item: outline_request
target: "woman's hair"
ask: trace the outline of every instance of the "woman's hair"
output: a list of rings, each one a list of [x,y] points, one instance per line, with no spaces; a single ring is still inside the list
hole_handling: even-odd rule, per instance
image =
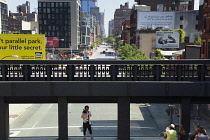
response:
[[[205,130],[201,125],[198,129],[198,133],[203,133],[204,135],[205,131]]]
[[[179,130],[178,134],[181,136],[185,135],[185,131],[184,130],[183,125],[181,125],[179,126]]]
[[[86,110],[83,110],[82,114],[83,113],[87,113]]]

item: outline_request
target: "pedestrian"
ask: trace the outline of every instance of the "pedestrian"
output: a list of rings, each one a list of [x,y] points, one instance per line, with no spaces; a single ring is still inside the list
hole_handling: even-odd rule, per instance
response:
[[[179,128],[178,136],[178,140],[188,140],[188,136],[182,125],[180,125]]]
[[[203,126],[199,125],[197,125],[193,134],[191,134],[190,139],[190,140],[194,140],[196,135],[198,134],[198,129]],[[206,132],[203,134],[206,135]]]
[[[85,107],[82,113],[81,117],[83,120],[83,134],[85,139],[86,137],[86,130],[88,129],[89,132],[91,137],[92,137],[92,133],[91,124],[90,117],[92,117],[92,115],[90,111],[89,110],[89,106],[85,106]]]
[[[209,140],[209,138],[207,134],[206,136],[206,131],[201,125],[198,129],[198,133],[195,137],[194,140]]]
[[[175,125],[173,124],[170,125],[170,126],[166,128],[166,133],[165,131],[164,136],[165,140],[176,140],[177,138],[177,133],[175,129]]]

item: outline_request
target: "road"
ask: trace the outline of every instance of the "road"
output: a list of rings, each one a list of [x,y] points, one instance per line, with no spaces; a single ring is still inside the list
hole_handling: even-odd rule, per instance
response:
[[[13,122],[10,126],[10,137],[28,137],[49,136],[58,136],[58,108],[57,104],[33,104],[30,108]],[[93,115],[91,119],[92,121],[93,135],[99,137],[105,136],[109,136],[117,137],[117,104],[103,104],[99,103],[97,104],[88,104]],[[131,136],[150,136],[155,137],[159,136],[160,132],[153,117],[150,112],[148,108],[145,104],[131,104]],[[68,118],[69,136],[82,136],[82,123],[81,114],[82,110],[86,104],[73,104],[69,103],[68,106],[69,110],[68,111]],[[113,52],[115,51],[108,46],[102,46],[98,47],[94,54],[90,59],[93,60],[115,60],[115,56],[107,54],[102,54],[103,51],[107,49],[107,52]]]

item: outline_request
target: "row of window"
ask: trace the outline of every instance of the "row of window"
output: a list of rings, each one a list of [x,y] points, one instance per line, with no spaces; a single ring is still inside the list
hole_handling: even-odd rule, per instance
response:
[[[71,26],[49,26],[51,25],[47,26],[40,25],[40,28],[38,29],[43,30],[48,31],[46,30],[52,31],[50,30],[55,31],[63,31],[61,32],[66,31],[70,31],[71,30]]]
[[[62,19],[63,21],[63,19],[67,20],[71,19],[71,15],[69,14],[64,14],[66,15],[62,14],[39,14],[39,18],[40,20],[43,19],[47,19],[52,20],[50,19],[54,20],[52,19],[61,20]]]
[[[48,25],[61,25],[65,26],[66,24],[66,26],[71,25],[71,21],[63,20],[41,20],[40,19],[39,24]]]
[[[65,32],[59,31],[61,32],[57,31],[46,31],[42,30],[41,32],[40,30],[40,34],[46,34],[44,35],[51,37],[49,36],[53,37],[55,36],[62,37],[70,37],[71,36],[71,32]]]
[[[66,7],[70,7],[70,2],[39,2],[38,5],[40,7],[53,7],[51,8],[57,7],[61,7],[59,8],[63,7],[65,8]]]
[[[198,30],[198,24],[195,25],[195,30]],[[183,29],[183,25],[180,25],[180,29]]]
[[[180,20],[184,20],[184,16],[180,16]],[[196,20],[200,19],[199,18],[198,14],[197,16],[196,14]]]

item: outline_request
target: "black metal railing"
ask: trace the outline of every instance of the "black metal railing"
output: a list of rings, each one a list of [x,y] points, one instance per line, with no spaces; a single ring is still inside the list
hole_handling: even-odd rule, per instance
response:
[[[23,61],[19,60],[14,61],[10,60],[0,60],[0,80],[3,81],[210,81],[210,60],[169,60],[157,61],[153,60],[145,61],[89,61],[51,61],[45,60],[47,61],[29,61],[31,60]]]

